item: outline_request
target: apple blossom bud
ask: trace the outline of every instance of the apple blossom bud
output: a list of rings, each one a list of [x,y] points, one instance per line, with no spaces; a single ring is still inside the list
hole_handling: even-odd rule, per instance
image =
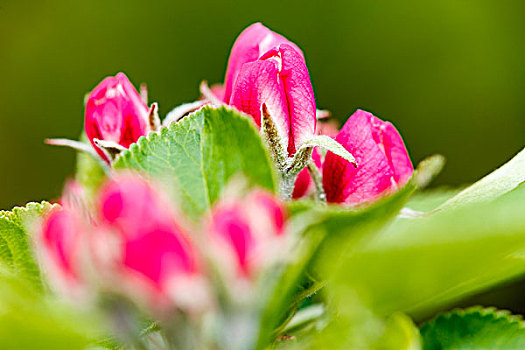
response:
[[[199,264],[196,250],[168,200],[143,179],[133,174],[117,175],[103,187],[99,196],[99,226],[94,235],[94,249],[98,266],[107,273],[106,282],[112,287],[116,287],[131,297],[143,302],[156,311],[168,310],[170,305],[175,305],[181,308],[191,308],[199,303],[203,304],[201,299],[205,294],[201,269]]]
[[[277,252],[282,245],[282,240],[285,229],[285,222],[286,216],[283,204],[270,194],[261,190],[254,190],[241,199],[237,198],[226,199],[218,203],[213,210],[207,228],[208,234],[212,242],[211,246],[219,263],[223,269],[229,270],[230,275],[241,278],[252,278],[266,264],[270,263],[271,259],[278,256]]]
[[[111,142],[121,146],[127,148],[133,143],[137,141],[140,136],[145,136],[151,129],[149,121],[149,109],[139,94],[124,73],[119,73],[114,77],[107,77],[90,93],[86,103],[85,116],[85,131],[89,140],[99,155],[109,163],[109,160],[102,150],[95,143],[94,139]]]
[[[315,100],[307,68],[303,58],[290,44],[283,43],[267,52],[258,60],[244,64],[241,68],[234,85],[230,103],[241,111],[251,115],[257,125],[261,127],[261,115],[264,105],[275,126],[283,149],[287,151],[289,156],[293,156],[298,148],[306,141],[314,136],[316,121],[316,111]]]
[[[78,216],[75,211],[67,207],[59,208],[57,207],[45,216],[36,237],[36,243],[37,253],[42,264],[45,272],[48,276],[52,285],[59,292],[71,298],[75,298],[84,290],[84,282],[79,271],[78,261],[79,251],[81,247],[80,240],[86,228],[82,218]]]
[[[381,120],[368,112],[357,110],[347,121],[335,139],[349,151],[353,154],[359,166],[356,168],[346,161],[332,153],[328,152],[323,165],[323,184],[328,202],[356,204],[375,200],[383,194],[404,185],[410,178],[414,170],[401,136],[392,124]]]

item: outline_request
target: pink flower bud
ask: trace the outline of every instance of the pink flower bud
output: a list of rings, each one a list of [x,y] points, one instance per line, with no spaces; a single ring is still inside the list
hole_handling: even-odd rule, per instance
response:
[[[359,165],[356,169],[348,162],[328,151],[323,167],[323,184],[328,202],[355,204],[374,200],[386,192],[394,190],[406,183],[413,173],[413,167],[402,139],[398,132],[392,124],[381,120],[369,113],[358,109],[347,121],[337,136],[335,140],[345,147],[356,159]]]
[[[260,23],[255,23],[244,30],[234,44],[230,56],[225,81],[224,102],[228,103],[253,117],[256,124],[260,127],[261,119],[262,105],[266,104],[267,109],[275,124],[282,148],[288,151],[289,155],[293,155],[298,147],[315,134],[316,112],[315,101],[309,75],[302,52],[296,45],[285,38],[265,27]]]
[[[301,50],[295,45],[282,36],[270,30],[260,23],[254,23],[248,27],[239,35],[232,48],[229,59],[226,72],[225,83],[223,98],[224,102],[229,103],[233,91],[233,87],[236,79],[242,66],[246,63],[255,61],[262,57],[265,53],[283,43],[289,44],[302,56]]]
[[[37,252],[44,268],[54,287],[61,293],[67,296],[74,298],[84,289],[84,283],[78,268],[78,261],[79,251],[81,247],[80,240],[85,228],[83,220],[77,214],[77,213],[69,208],[55,208],[46,216],[41,224],[40,230],[36,236],[36,244]]]
[[[303,58],[291,45],[283,43],[267,52],[259,60],[242,65],[234,85],[230,103],[238,109],[252,116],[257,125],[261,126],[261,119],[262,105],[265,104],[269,113],[273,120],[284,149],[287,149],[290,156],[294,154],[297,148],[314,135],[316,122],[316,105],[307,67]]]
[[[106,279],[108,283],[134,298],[138,298],[148,306],[153,307],[158,311],[173,303],[182,308],[198,301],[198,297],[203,295],[202,276],[196,250],[170,204],[169,200],[153,189],[149,183],[139,177],[130,175],[121,175],[116,177],[103,187],[99,196],[100,224],[95,234],[95,244],[96,260],[101,270],[107,273]]]
[[[232,275],[243,278],[252,278],[261,267],[275,257],[285,229],[285,220],[286,216],[283,204],[270,194],[262,191],[257,190],[250,193],[243,199],[236,198],[228,200],[224,200],[216,205],[207,226],[208,234],[212,242],[211,246],[217,258],[218,263]]]
[[[94,142],[95,138],[106,141],[112,141],[126,148],[150,131],[149,120],[149,109],[136,90],[124,73],[119,73],[114,77],[106,77],[89,95],[85,111],[85,130],[88,138],[99,155],[107,161],[109,161],[105,155]]]

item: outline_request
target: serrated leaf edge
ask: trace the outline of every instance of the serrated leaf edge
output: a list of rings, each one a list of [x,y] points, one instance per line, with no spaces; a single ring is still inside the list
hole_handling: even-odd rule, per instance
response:
[[[480,317],[489,316],[493,316],[493,320],[498,320],[505,319],[508,323],[513,325],[517,325],[521,328],[525,328],[525,322],[522,315],[514,314],[511,311],[503,309],[499,309],[495,307],[484,307],[479,305],[477,306],[473,306],[466,308],[457,308],[447,312],[438,314],[437,316],[430,320],[422,324],[421,329],[429,327],[431,328],[435,326],[438,321],[445,320],[449,320],[453,317],[457,316],[462,317],[478,314]]]
[[[6,210],[0,210],[0,218],[4,218],[8,220],[15,225],[20,226],[20,225],[16,220],[17,217],[21,217],[25,212],[29,212],[35,208],[38,210],[45,210],[48,206],[50,211],[54,208],[58,207],[59,205],[55,203],[51,203],[47,201],[43,201],[39,202],[29,202],[22,206],[17,206],[13,207],[10,211]]]

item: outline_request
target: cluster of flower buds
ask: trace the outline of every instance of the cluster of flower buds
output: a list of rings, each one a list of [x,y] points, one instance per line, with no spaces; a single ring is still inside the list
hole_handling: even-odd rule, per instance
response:
[[[235,41],[229,58],[224,85],[211,87],[211,100],[220,101],[248,114],[260,129],[281,174],[281,191],[285,198],[299,198],[312,193],[315,187],[320,197],[330,202],[353,204],[371,201],[406,182],[413,170],[408,154],[400,136],[394,127],[363,111],[357,111],[347,122],[339,134],[331,123],[317,123],[317,118],[323,116],[323,111],[317,111],[312,87],[304,55],[297,45],[259,23],[255,23],[244,30]],[[113,155],[128,147],[139,138],[158,128],[155,103],[149,109],[137,91],[122,72],[115,77],[107,77],[90,94],[87,101],[85,115],[85,129],[87,137],[102,159],[110,163]],[[185,112],[202,106],[211,101],[202,100],[176,109]],[[328,152],[325,158],[315,147],[325,148]]]
[[[171,203],[156,187],[138,175],[123,173],[115,176],[101,187],[95,201],[95,210],[88,212],[75,203],[82,202],[81,197],[73,204],[69,199],[74,196],[70,193],[60,207],[50,212],[43,222],[37,236],[40,257],[57,289],[71,298],[81,299],[97,290],[124,295],[145,307],[161,318],[167,316],[175,308],[198,314],[213,303],[209,289],[206,264],[203,251],[216,258],[214,271],[222,271],[221,275],[230,280],[254,281],[259,271],[268,266],[277,249],[283,249],[282,239],[285,235],[285,211],[282,203],[267,192],[257,190],[219,202],[209,215],[208,223],[201,228],[188,224]]]
[[[267,280],[261,277],[286,256],[293,246],[283,202],[272,194],[260,190],[225,192],[199,225],[187,222],[163,191],[136,173],[115,173],[110,169],[115,157],[141,137],[160,129],[156,103],[150,108],[125,75],[119,73],[104,80],[88,95],[85,112],[85,133],[91,145],[65,140],[50,142],[86,150],[96,157],[111,174],[86,204],[82,188],[74,183],[67,186],[60,208],[55,208],[44,219],[36,236],[39,256],[54,286],[60,291],[77,300],[89,300],[98,295],[122,295],[142,306],[160,320],[171,317],[179,310],[191,316],[201,316],[220,305],[226,294],[237,306],[258,296],[251,288]],[[227,104],[246,114],[259,129],[268,146],[280,176],[280,191],[282,199],[301,198],[315,193],[321,201],[354,205],[372,202],[406,184],[413,174],[412,164],[400,135],[392,124],[360,110],[354,113],[339,132],[332,122],[317,122],[330,113],[317,110],[311,82],[303,53],[294,43],[256,22],[240,34],[232,49],[223,86],[202,87],[204,99],[178,107],[165,118],[164,125],[174,122],[206,104]]]

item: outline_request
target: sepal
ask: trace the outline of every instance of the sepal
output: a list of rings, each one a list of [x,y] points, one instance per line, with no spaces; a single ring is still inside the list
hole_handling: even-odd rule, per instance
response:
[[[160,119],[158,113],[158,105],[155,101],[151,106],[149,110],[148,117],[149,124],[151,131],[155,132],[160,130],[161,124]]]
[[[358,166],[357,162],[354,156],[349,152],[339,143],[333,139],[328,136],[324,135],[316,135],[311,138],[304,143],[299,149],[297,153],[299,154],[304,150],[308,148],[320,147],[337,155],[351,163],[356,169]],[[306,164],[302,167],[306,166]]]
[[[162,127],[166,127],[175,122],[177,122],[183,118],[190,113],[197,110],[209,102],[205,100],[199,100],[192,102],[183,104],[176,107],[168,113],[162,123]]]
[[[80,152],[87,154],[94,158],[102,168],[107,171],[109,169],[108,165],[96,152],[90,145],[83,142],[67,139],[59,138],[54,139],[46,139],[44,143],[48,145],[55,146],[68,147]]]
[[[102,140],[95,138],[93,140],[94,144],[98,147],[111,162],[112,163],[122,152],[126,150],[126,148],[115,142],[111,141]]]
[[[286,172],[289,166],[288,162],[288,158],[287,151],[279,134],[277,127],[274,122],[267,108],[266,104],[262,103],[261,124],[261,132],[270,150],[271,156],[281,172]]]

